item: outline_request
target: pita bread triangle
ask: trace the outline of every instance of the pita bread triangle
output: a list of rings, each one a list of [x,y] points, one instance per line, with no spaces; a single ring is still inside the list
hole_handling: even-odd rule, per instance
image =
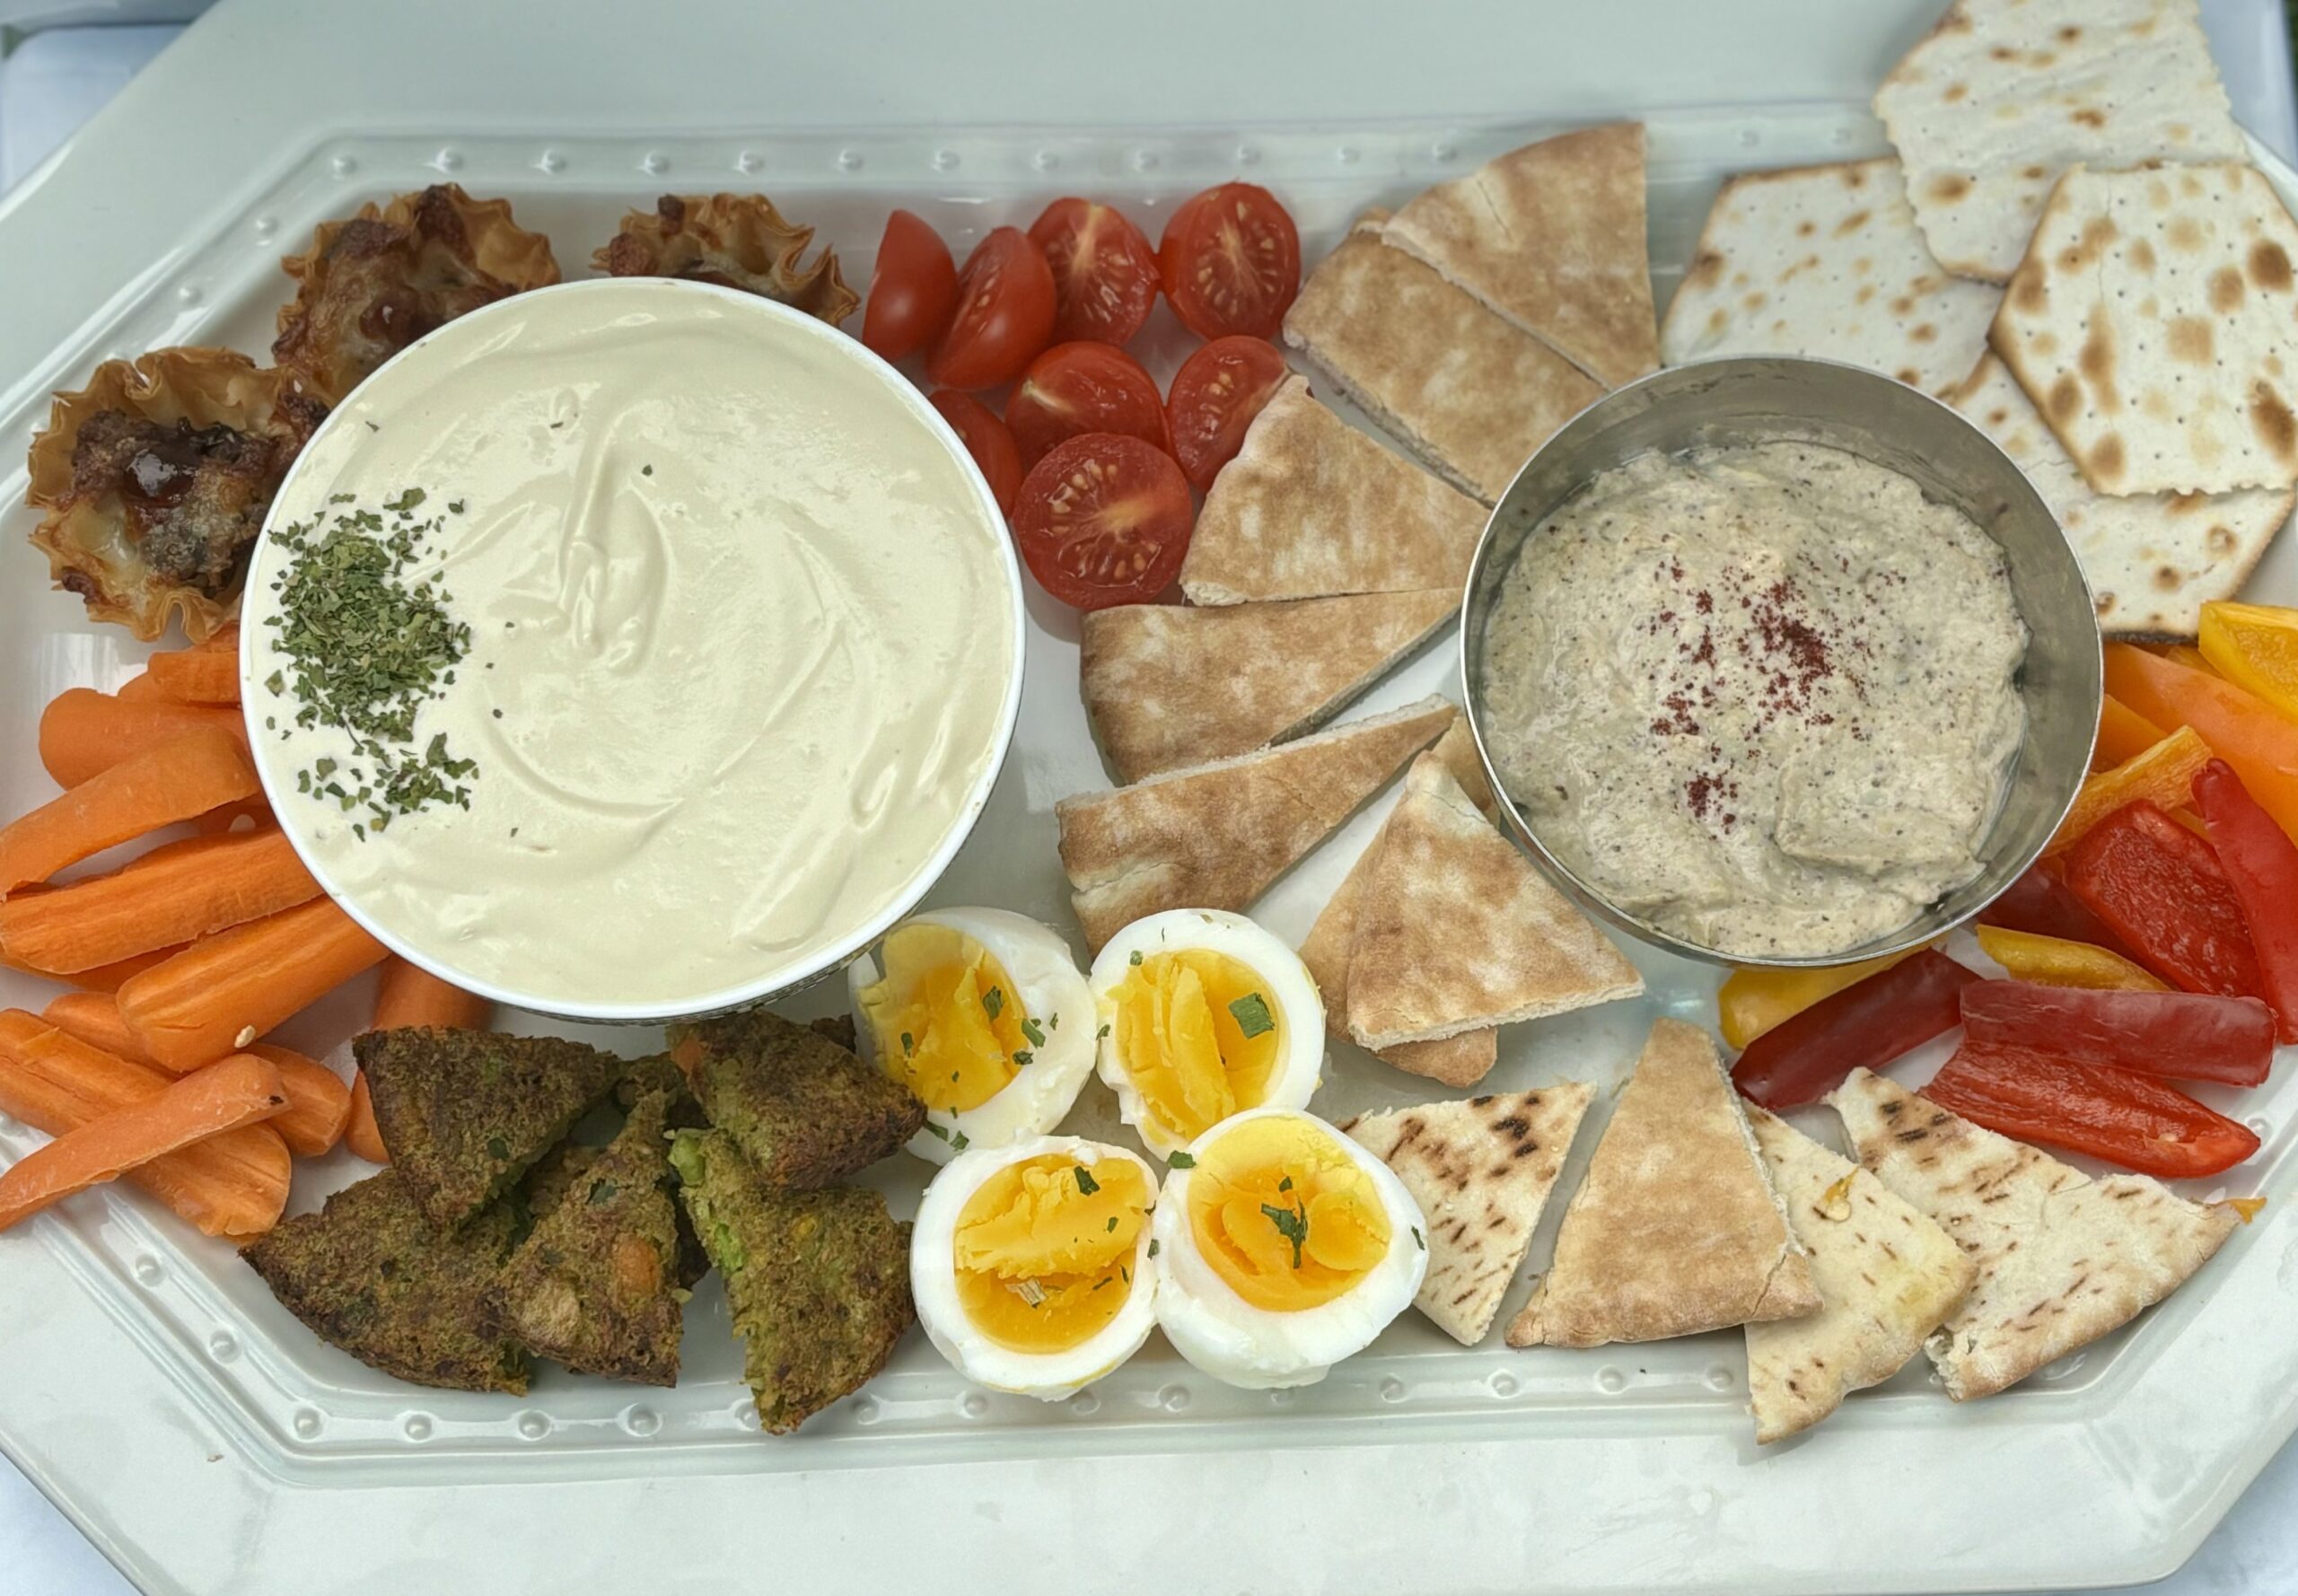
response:
[[[1435,1040],[1494,1025],[1561,1013],[1642,992],[1643,978],[1620,953],[1476,808],[1440,759],[1417,760],[1384,829],[1377,856],[1357,895],[1346,996],[1349,1033],[1375,1052],[1409,1042]]]
[[[1561,1224],[1552,1266],[1507,1332],[1508,1345],[1587,1346],[1660,1339],[1811,1312],[1820,1306],[1811,1267],[1765,1175],[1740,1104],[1707,1032],[1680,1022],[1657,1020]]]
[[[1827,1101],[1840,1114],[1864,1165],[1894,1193],[1927,1215],[1951,1235],[1978,1268],[1974,1289],[1925,1346],[1952,1399],[1964,1400],[1993,1395],[2114,1329],[2170,1294],[2215,1252],[2240,1221],[2232,1207],[2188,1202],[2145,1176],[2118,1174],[2092,1179],[2040,1152],[1962,1119],[1890,1081],[1858,1069]]]
[[[1413,255],[1608,386],[1618,386],[1657,368],[1657,337],[1646,243],[1645,129],[1639,123],[1619,123],[1563,135],[1496,156],[1472,173],[1428,189],[1399,209],[1384,228],[1386,241]]]
[[[1096,951],[1124,925],[1151,913],[1181,907],[1242,910],[1385,784],[1413,754],[1438,738],[1458,714],[1451,703],[1434,696],[1399,711],[1352,722],[1271,750],[1167,773],[1119,789],[1073,797],[1055,805],[1062,863],[1073,888],[1073,904],[1090,946]]]
[[[1526,1253],[1593,1092],[1584,1083],[1565,1083],[1540,1090],[1434,1103],[1360,1116],[1340,1128],[1389,1165],[1417,1201],[1427,1225],[1428,1264],[1415,1305],[1463,1346],[1475,1346],[1487,1334]]]
[[[1848,1393],[1887,1381],[1920,1351],[1927,1336],[1965,1299],[1977,1269],[1938,1225],[1885,1188],[1873,1176],[1759,1107],[1746,1109],[1769,1179],[1808,1258],[1822,1306],[1809,1316],[1746,1325],[1750,1389],[1759,1444],[1794,1434],[1834,1413]]]
[[[1240,754],[1301,734],[1338,712],[1431,636],[1460,606],[1460,588],[1223,606],[1130,605],[1085,613],[1081,618],[1080,686],[1089,718],[1118,776],[1126,783],[1195,763]]]
[[[1252,421],[1237,457],[1223,468],[1206,495],[1179,578],[1192,604],[1215,605],[1371,592],[1461,589],[1487,516],[1482,505],[1353,427],[1312,397],[1305,378],[1289,377]]]

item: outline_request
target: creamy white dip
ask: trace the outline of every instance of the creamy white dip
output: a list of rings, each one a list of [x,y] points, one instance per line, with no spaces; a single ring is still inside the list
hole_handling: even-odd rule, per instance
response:
[[[2023,729],[2014,677],[2027,645],[2000,548],[1958,510],[1931,501],[1904,475],[1832,448],[1783,443],[1641,457],[1597,478],[1528,539],[1488,620],[1483,660],[1487,741],[1504,782],[1543,844],[1592,890],[1663,931],[1726,955],[1820,957],[1856,948],[1904,925],[1936,897],[1973,878]]]
[[[671,1012],[818,962],[902,896],[984,794],[1016,663],[1005,535],[920,399],[838,347],[839,334],[693,285],[631,279],[527,293],[452,324],[356,390],[311,446],[278,496],[273,529],[424,490],[426,515],[452,504],[409,577],[436,574],[471,642],[452,683],[417,719],[417,745],[443,732],[455,756],[475,761],[468,810],[437,803],[368,830],[366,814],[296,792],[296,774],[323,757],[354,762],[339,727],[294,725],[295,701],[266,685],[281,667],[269,574],[249,583],[242,672],[254,746],[280,817],[329,886],[383,935],[478,984],[581,1013],[616,1005]]]

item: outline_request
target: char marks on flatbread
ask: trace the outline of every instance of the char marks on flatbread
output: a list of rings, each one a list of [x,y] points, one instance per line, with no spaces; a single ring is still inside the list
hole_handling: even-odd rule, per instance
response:
[[[1608,387],[1627,382],[1657,367],[1657,338],[1646,241],[1645,130],[1640,123],[1619,123],[1566,134],[1498,155],[1469,175],[1434,186],[1408,203],[1387,223],[1383,236],[1545,343]]]
[[[1272,750],[1171,772],[1124,788],[1072,797],[1056,805],[1063,865],[1073,889],[1073,904],[1091,947],[1096,951],[1122,925],[1151,913],[1182,907],[1243,910],[1390,779],[1403,764],[1447,729],[1458,712],[1442,697],[1431,697],[1396,712],[1349,723]]]
[[[1643,978],[1611,943],[1478,811],[1440,760],[1427,756],[1416,763],[1355,901],[1346,1002],[1350,1035],[1374,1051],[1567,1011],[1641,993]]]
[[[1287,379],[1254,419],[1236,458],[1221,469],[1205,500],[1180,570],[1180,583],[1192,603],[1206,604],[1461,588],[1485,519],[1484,507],[1343,421],[1311,396],[1305,378]]]
[[[1587,1346],[1660,1339],[1814,1312],[1820,1304],[1811,1267],[1767,1181],[1738,1101],[1708,1033],[1680,1021],[1658,1020],[1562,1221],[1552,1266],[1507,1332],[1508,1344]]]
[[[1331,377],[1338,389],[1431,469],[1485,504],[1495,502],[1522,465],[1563,424],[1601,395],[1604,388],[1548,346],[1381,236],[1384,213],[1370,213],[1306,279],[1284,323],[1284,339]]]
[[[2196,636],[2203,602],[2233,598],[2292,513],[2291,491],[2254,489],[2212,495],[2162,494],[2110,496],[2093,492],[1999,358],[1987,356],[1949,401],[1991,436],[2024,471],[2057,517],[2089,581],[2101,630],[2112,636],[2190,640]]]
[[[1986,346],[1988,323],[2001,295],[1989,286],[1952,276],[1931,256],[1908,206],[1899,162],[1888,158],[1746,174],[1727,180],[1711,209],[1685,277],[1671,301],[1661,331],[1661,356],[1671,365],[1709,356],[1766,354],[1815,355],[1864,365],[1935,395],[1963,381]]]
[[[1216,607],[1132,605],[1090,612],[1081,617],[1080,686],[1089,718],[1119,780],[1131,783],[1171,769],[1246,752],[1299,735],[1336,714],[1432,636],[1457,610],[1461,591],[1452,588]]]
[[[2106,171],[2072,168],[2055,188],[1992,328],[1992,343],[2096,492],[2115,495],[2288,487],[2298,476],[2298,224],[2256,168],[2231,162]]]
[[[1768,1177],[1807,1255],[1821,1301],[1820,1311],[1801,1318],[1745,1326],[1751,1401],[1759,1444],[1794,1434],[1834,1413],[1848,1393],[1887,1381],[1921,1350],[1927,1336],[1962,1302],[1975,1280],[1976,1267],[1942,1228],[1883,1187],[1873,1176],[1759,1108],[1746,1109]]]
[[[1953,272],[2000,283],[2016,267],[2054,181],[2072,165],[2120,166],[2162,155],[2193,161],[2241,156],[2244,146],[2200,27],[2196,0],[1956,0],[1934,31],[1899,62],[1875,94],[1873,106],[1907,168],[1909,196],[1933,253]]]
[[[2174,1291],[2212,1256],[2240,1221],[2231,1206],[2188,1202],[2149,1178],[2123,1173],[2092,1179],[2037,1150],[1968,1122],[1887,1080],[1859,1069],[1828,1099],[1843,1118],[1863,1162],[1886,1187],[1939,1223],[1978,1267],[1977,1282],[1964,1303],[1925,1344],[1951,1397],[1962,1400],[1995,1394],[2113,1329]]]
[[[1434,1103],[1360,1116],[1340,1128],[1389,1165],[1413,1195],[1427,1223],[1428,1267],[1415,1304],[1437,1326],[1464,1346],[1474,1346],[1485,1337],[1528,1250],[1592,1092],[1585,1083],[1566,1083],[1535,1091]]]

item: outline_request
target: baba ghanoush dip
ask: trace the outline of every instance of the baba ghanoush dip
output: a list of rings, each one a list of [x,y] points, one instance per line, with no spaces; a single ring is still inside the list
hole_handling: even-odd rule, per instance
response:
[[[1970,520],[1893,469],[1824,445],[1776,442],[1641,456],[1599,476],[1532,533],[1504,578],[1487,627],[1482,661],[1487,741],[1505,786],[1546,847],[1588,887],[1628,914],[1687,942],[1735,957],[1826,957],[1886,937],[1943,894],[1973,878],[2024,729],[2015,678],[2028,643],[2000,548]]]
[[[620,1004],[671,1013],[821,959],[908,890],[987,789],[1015,671],[1013,593],[1004,536],[954,447],[898,381],[847,354],[838,333],[724,290],[618,278],[523,294],[448,325],[355,389],[304,454],[276,504],[245,613],[242,676],[253,745],[276,810],[316,875],[385,939],[496,991],[587,1012]]]

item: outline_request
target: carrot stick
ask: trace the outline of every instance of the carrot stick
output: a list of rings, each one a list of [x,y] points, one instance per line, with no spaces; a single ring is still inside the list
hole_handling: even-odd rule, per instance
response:
[[[351,1089],[332,1071],[314,1059],[294,1050],[262,1043],[251,1043],[244,1051],[271,1063],[278,1072],[290,1105],[271,1122],[294,1154],[309,1157],[325,1154],[341,1140],[351,1114]]]
[[[193,825],[199,832],[218,834],[273,829],[276,827],[276,819],[265,798],[259,794],[235,803],[222,805],[195,819]],[[238,823],[243,819],[252,821],[252,826],[242,827]]]
[[[0,1231],[5,1230],[69,1196],[112,1180],[130,1170],[215,1136],[277,1117],[289,1101],[276,1066],[250,1054],[237,1054],[168,1085],[157,1096],[115,1109],[59,1136],[0,1173]]]
[[[154,653],[148,662],[146,673],[157,688],[168,697],[188,704],[237,706],[241,698],[237,653],[196,645],[183,650]]]
[[[67,1036],[105,1052],[155,1070],[161,1066],[142,1052],[141,1045],[120,1015],[114,997],[99,992],[72,992],[58,995],[47,1005],[40,1017]]]
[[[464,991],[395,955],[386,960],[381,967],[371,1030],[379,1030],[411,1027],[485,1029],[492,1016],[491,1002]]]
[[[351,1090],[350,1115],[343,1138],[344,1144],[355,1155],[371,1163],[387,1165],[391,1162],[374,1116],[370,1089],[364,1070],[355,1071]]]
[[[71,688],[59,695],[43,712],[39,731],[39,757],[53,779],[66,788],[75,786],[145,749],[196,728],[216,728],[229,732],[245,745],[248,737],[241,713],[233,708],[180,704],[162,697],[123,699],[85,688]]]
[[[154,829],[251,795],[259,786],[245,745],[219,729],[201,728],[148,747],[0,829],[0,897],[25,883],[44,881],[66,866]]]
[[[385,949],[328,899],[322,898],[197,941],[173,958],[126,981],[117,994],[120,1013],[150,1056],[171,1068],[191,1069],[244,1046],[385,957]]]
[[[60,1136],[109,1112],[155,1096],[166,1088],[169,1077],[81,1042],[23,1011],[0,1012],[0,1109],[51,1136]],[[288,1147],[269,1126],[258,1125],[227,1132],[140,1166],[127,1176],[203,1233],[244,1241],[265,1232],[284,1212],[293,1170]]]
[[[0,952],[0,966],[40,978],[62,982],[83,990],[101,993],[112,993],[129,978],[153,967],[182,951],[181,947],[162,949],[66,976],[41,970],[10,959],[4,952]]]
[[[116,697],[123,702],[154,701],[172,702],[176,701],[157,681],[148,669],[122,683],[116,691]]]
[[[236,655],[239,650],[241,633],[240,622],[233,620],[220,627],[203,642],[190,645],[191,650],[215,651]]]
[[[39,894],[0,901],[0,952],[39,970],[68,974],[159,948],[181,943],[311,900],[321,891],[282,833],[219,834],[155,850],[117,872]]]

